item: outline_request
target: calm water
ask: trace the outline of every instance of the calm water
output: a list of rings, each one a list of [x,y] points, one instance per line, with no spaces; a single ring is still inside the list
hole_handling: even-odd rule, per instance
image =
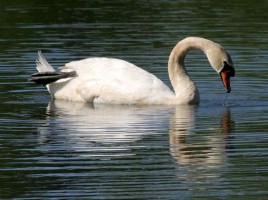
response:
[[[40,1],[15,1],[0,0],[0,41],[1,45],[0,54],[0,102],[0,199],[121,199],[263,199],[268,196],[268,105],[267,100],[268,56],[268,27],[267,18],[268,1],[206,1],[114,1],[56,1],[52,0]],[[97,105],[60,101],[51,101],[45,88],[26,81],[29,75],[35,72],[36,51],[41,49],[51,64],[58,68],[67,62],[93,56],[104,56],[115,57],[127,60],[155,74],[170,86],[166,66],[169,53],[177,42],[187,36],[200,36],[211,39],[223,45],[231,54],[235,64],[237,75],[232,81],[232,92],[228,97],[228,106],[226,106],[226,95],[219,77],[210,67],[204,55],[197,51],[191,52],[186,59],[187,68],[199,88],[202,100],[200,106],[145,106],[147,107]]]

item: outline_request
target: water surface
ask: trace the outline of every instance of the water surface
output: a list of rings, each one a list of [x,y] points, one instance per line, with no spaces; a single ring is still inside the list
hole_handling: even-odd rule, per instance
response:
[[[268,194],[267,174],[268,170],[268,128],[267,77],[268,71],[266,66],[268,51],[267,1],[229,1],[225,2],[197,1],[117,1],[113,2],[101,1],[46,1],[37,3],[33,1],[1,1],[0,21],[1,25],[0,36],[1,45],[0,82],[0,129],[0,199],[46,199],[50,198],[121,199],[210,199],[242,199],[265,198]],[[70,61],[95,56],[104,56],[120,58],[131,62],[154,74],[170,86],[166,67],[169,53],[176,43],[187,36],[199,36],[211,39],[223,45],[232,56],[236,69],[236,76],[232,80],[232,93],[228,95],[228,105],[226,105],[226,96],[220,78],[210,67],[204,55],[197,51],[190,52],[185,61],[189,73],[198,86],[201,96],[200,106],[121,106],[84,104],[65,101],[52,101],[44,87],[27,82],[30,73],[34,73],[37,50],[41,49],[49,62],[55,67],[59,67]]]

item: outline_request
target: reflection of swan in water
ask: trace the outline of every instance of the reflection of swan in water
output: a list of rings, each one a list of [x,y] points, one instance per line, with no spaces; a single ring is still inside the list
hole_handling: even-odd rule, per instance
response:
[[[75,150],[79,155],[88,156],[110,156],[121,156],[132,155],[131,148],[135,148],[136,142],[142,139],[143,137],[154,134],[162,134],[166,127],[162,124],[168,124],[167,120],[174,111],[174,107],[160,106],[150,106],[142,107],[136,106],[99,104],[97,105],[75,102],[58,100],[55,100],[50,102],[47,108],[47,124],[39,128],[39,140],[41,149],[49,151],[54,149],[59,150],[66,150],[66,148],[71,148],[68,150]]]
[[[213,164],[223,162],[224,156],[223,152],[226,145],[225,140],[230,129],[230,111],[223,117],[221,130],[227,134],[215,134],[211,135],[199,133],[198,135],[194,130],[198,124],[195,120],[195,113],[201,109],[194,106],[187,105],[174,107],[160,106],[146,106],[108,105],[97,105],[66,101],[56,100],[50,102],[47,108],[47,117],[46,124],[39,127],[39,148],[43,151],[69,151],[74,152],[80,156],[88,156],[98,158],[108,158],[135,155],[133,149],[146,148],[148,140],[143,140],[144,138],[161,136],[167,132],[167,127],[169,127],[170,145],[170,151],[172,156],[176,159],[179,164],[209,163]],[[162,138],[157,145],[166,146],[165,142]]]
[[[194,111],[190,106],[190,109],[185,109],[182,116],[182,112],[181,109],[178,116],[176,111],[174,116],[170,121],[170,147],[171,155],[176,159],[177,163],[182,164],[192,164],[198,168],[195,169],[217,168],[223,163],[225,162],[226,156],[225,150],[230,147],[226,144],[226,140],[231,136],[227,135],[232,131],[234,122],[231,119],[230,109],[228,109],[225,111],[220,121],[221,125],[218,127],[212,127],[208,123],[209,127],[197,128],[198,124],[195,124],[195,115]],[[207,126],[205,119],[202,119],[202,124],[199,126]],[[213,109],[214,115],[217,116],[218,112]],[[210,123],[212,118],[206,118]],[[197,131],[193,129],[199,129]]]
[[[177,115],[178,111],[170,121],[170,129],[169,133],[170,137],[170,152],[172,156],[177,164],[176,167],[177,171],[176,175],[179,180],[180,178],[185,185],[191,190],[197,188],[201,190],[207,191],[207,186],[212,184],[219,185],[226,181],[224,175],[228,169],[227,155],[226,148],[231,148],[226,143],[230,137],[229,135],[232,131],[233,127],[233,123],[231,119],[230,111],[228,109],[223,115],[222,120],[217,120],[219,110],[212,109],[204,110],[201,107],[196,110],[191,108],[184,110],[183,115]],[[219,121],[220,126],[215,126],[215,121]]]

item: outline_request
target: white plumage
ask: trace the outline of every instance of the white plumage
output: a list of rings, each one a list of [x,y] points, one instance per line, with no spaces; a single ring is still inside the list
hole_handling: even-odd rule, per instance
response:
[[[175,94],[158,78],[144,70],[126,61],[112,58],[89,58],[78,61],[74,61],[66,64],[62,71],[68,71],[73,70],[77,72],[77,77],[71,79],[61,83],[57,82],[48,85],[48,89],[50,93],[53,96],[58,99],[66,99],[74,101],[92,102],[99,103],[130,104],[163,104],[167,97],[172,98]]]
[[[174,92],[159,79],[152,74],[126,61],[112,58],[89,58],[68,63],[57,71],[48,63],[40,51],[38,52],[37,67],[38,73],[34,74],[30,80],[47,86],[49,92],[54,98],[73,101],[101,103],[118,104],[199,104],[199,93],[194,83],[188,75],[183,62],[188,51],[192,49],[201,49],[207,56],[214,70],[220,74],[227,92],[231,91],[229,78],[234,75],[234,70],[231,58],[225,50],[218,44],[206,39],[195,37],[190,37],[181,41],[175,46],[170,55],[168,63],[168,69],[170,80],[175,92]]]

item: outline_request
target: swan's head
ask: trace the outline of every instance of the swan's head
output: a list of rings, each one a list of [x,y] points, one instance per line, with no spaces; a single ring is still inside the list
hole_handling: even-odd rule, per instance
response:
[[[230,56],[220,45],[217,45],[212,48],[208,49],[206,52],[208,59],[212,67],[220,76],[222,80],[224,86],[227,93],[231,93],[230,78],[235,76],[235,69],[234,69],[232,60]]]

